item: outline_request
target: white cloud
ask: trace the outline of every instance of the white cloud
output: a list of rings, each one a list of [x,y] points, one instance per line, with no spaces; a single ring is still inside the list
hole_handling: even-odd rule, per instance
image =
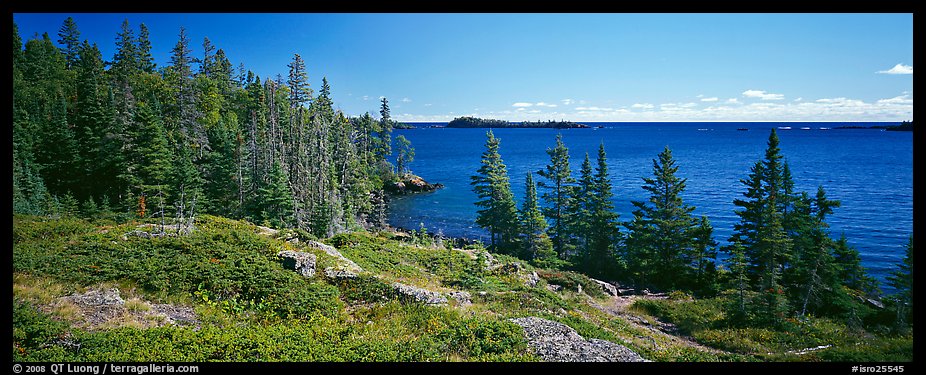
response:
[[[913,75],[913,66],[909,65],[904,65],[899,63],[892,68],[888,70],[877,71],[876,73],[881,74],[907,75]]]
[[[784,95],[780,94],[776,94],[768,93],[762,90],[747,90],[742,93],[743,96],[753,98],[759,98],[763,100],[780,100],[784,99]]]
[[[632,105],[631,108],[650,109],[654,108],[654,105],[653,105],[649,103],[636,103]]]
[[[704,102],[716,102],[720,99],[716,97],[709,97],[707,98],[702,98],[701,101]]]
[[[740,103],[737,98],[729,98],[726,102],[726,103],[731,104],[740,104]]]
[[[522,102],[517,102],[512,104],[513,107],[530,107],[534,105],[532,103]]]
[[[412,100],[406,97],[405,97],[401,99],[401,102],[407,103],[412,101]]]
[[[520,107],[516,110],[519,111],[524,111],[527,109],[524,107]]]
[[[692,108],[697,106],[697,103],[689,102],[691,103],[686,103],[678,105],[682,108]]]
[[[695,97],[697,98],[701,98],[705,96],[702,94],[700,94]]]
[[[795,99],[794,102],[799,102],[803,100],[803,98],[801,97],[799,97]]]
[[[571,105],[575,103],[575,102],[573,99],[569,98],[561,100],[561,101],[563,105]]]
[[[551,104],[543,102],[539,102],[535,104],[536,106],[554,108],[558,106],[555,104]]]
[[[362,95],[362,100],[367,101],[365,100],[369,100],[369,96],[365,95],[363,97]]]
[[[427,103],[423,105],[426,107],[429,107],[433,105],[431,103]]]
[[[614,109],[613,108],[601,107],[594,106],[590,107],[577,107],[576,110],[581,111],[614,111]]]
[[[877,101],[877,104],[912,104],[913,102],[912,98],[909,98],[909,95],[898,96],[893,98],[887,99],[881,99]]]

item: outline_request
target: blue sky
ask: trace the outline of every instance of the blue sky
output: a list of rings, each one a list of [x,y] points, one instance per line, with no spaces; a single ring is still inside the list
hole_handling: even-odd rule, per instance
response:
[[[288,73],[287,66],[296,52],[305,59],[312,86],[317,90],[324,75],[328,78],[336,106],[348,114],[377,113],[379,96],[388,97],[394,118],[403,121],[445,121],[463,115],[511,120],[564,119],[579,121],[890,121],[913,120],[913,14],[125,14],[77,14],[13,14],[24,41],[46,31],[54,38],[65,17],[73,15],[83,38],[98,44],[106,59],[111,59],[122,20],[128,19],[133,28],[144,22],[150,29],[156,63],[164,67],[181,25],[187,28],[195,55],[201,53],[203,36],[224,50],[236,68],[239,62],[262,77]]]

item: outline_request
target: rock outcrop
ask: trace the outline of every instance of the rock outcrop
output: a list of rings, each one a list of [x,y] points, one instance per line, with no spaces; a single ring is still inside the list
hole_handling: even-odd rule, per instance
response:
[[[418,176],[412,175],[406,175],[399,181],[385,184],[385,189],[389,192],[395,194],[404,194],[424,192],[430,192],[444,187],[444,185],[437,183],[433,184],[429,183]]]
[[[622,295],[618,287],[613,284],[603,281],[591,278],[588,279],[599,285],[604,293],[611,296],[618,296]]]
[[[59,306],[63,304],[69,304],[77,311],[75,325],[91,330],[113,328],[125,325],[136,324],[144,327],[169,325],[198,325],[199,321],[192,307],[168,304],[152,304],[136,298],[130,299],[128,302],[122,298],[118,289],[111,288],[109,289],[91,289],[84,293],[77,293],[58,298],[55,304]]]
[[[628,349],[622,345],[603,340],[595,339],[586,340],[573,329],[563,324],[536,317],[509,319],[514,323],[520,326],[524,329],[528,344],[543,361],[554,362],[647,362],[640,355]]]
[[[298,273],[307,278],[310,278],[314,276],[316,271],[316,256],[310,253],[287,250],[278,253],[277,255],[283,259],[283,266],[287,269],[294,270]]]
[[[403,284],[394,281],[391,285],[397,293],[422,303],[432,305],[448,304],[448,300],[442,293]]]
[[[306,245],[324,251],[329,255],[337,258],[340,266],[338,271],[345,271],[356,275],[363,271],[361,267],[351,260],[342,255],[335,247],[315,241],[310,240],[306,241]]]

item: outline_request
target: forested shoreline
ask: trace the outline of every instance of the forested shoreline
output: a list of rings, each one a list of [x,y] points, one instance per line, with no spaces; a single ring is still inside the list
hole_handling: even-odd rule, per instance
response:
[[[732,296],[727,322],[736,326],[782,326],[787,320],[810,315],[837,319],[858,326],[894,325],[901,328],[913,318],[911,289],[913,238],[908,240],[906,257],[888,280],[897,292],[884,300],[892,313],[886,313],[878,283],[862,268],[860,255],[845,236],[833,240],[826,219],[841,203],[828,198],[823,185],[813,194],[795,191],[790,169],[780,150],[777,132],[772,128],[763,160],[757,161],[742,182],[746,191],[733,202],[740,220],[727,246],[720,246],[714,238],[709,218],[692,214],[696,208],[682,201],[687,179],[676,177],[678,168],[668,145],[653,161],[653,176],[642,178],[642,188],[651,194],[647,201],[634,201],[633,218],[621,221],[612,204],[614,196],[603,142],[599,147],[595,169],[586,153],[577,179],[570,170],[569,151],[559,134],[554,148],[547,148],[550,164],[535,173],[542,179],[535,183],[532,171],[526,175],[526,192],[521,205],[516,204],[510,188],[509,177],[500,152],[500,140],[489,130],[482,159],[482,167],[471,178],[474,192],[479,196],[476,224],[489,231],[491,250],[528,260],[539,267],[569,269],[643,290],[682,291],[704,298]],[[718,251],[727,254],[726,263],[719,262]]]
[[[503,120],[491,119],[485,119],[465,116],[452,119],[446,126],[448,128],[553,128],[558,129],[581,128],[588,128],[590,126],[570,121],[559,121],[551,120],[541,121],[539,120],[534,122],[528,121],[512,122]]]
[[[151,54],[151,42],[146,24],[134,29],[127,19],[116,36],[116,53],[111,58],[102,56],[96,44],[80,38],[80,30],[72,18],[66,19],[58,32],[57,45],[47,33],[24,42],[13,24],[13,212],[31,214],[92,216],[104,211],[125,218],[156,217],[184,221],[199,213],[210,213],[277,227],[295,227],[323,236],[370,226],[385,227],[385,197],[382,186],[407,170],[412,145],[402,136],[397,137],[398,171],[388,160],[393,153],[391,134],[393,126],[387,100],[383,97],[378,118],[368,114],[351,118],[333,109],[328,80],[323,77],[316,96],[300,54],[293,55],[287,76],[259,77],[241,64],[235,68],[223,50],[204,37],[199,52],[194,52],[185,30],[181,28],[167,66],[157,66]]]

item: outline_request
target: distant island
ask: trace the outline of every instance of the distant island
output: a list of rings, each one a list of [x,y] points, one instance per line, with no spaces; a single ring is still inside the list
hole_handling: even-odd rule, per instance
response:
[[[903,121],[900,125],[892,126],[860,126],[856,125],[850,126],[842,126],[836,127],[833,129],[883,129],[889,131],[913,131],[913,125],[912,121]]]
[[[393,128],[396,129],[415,129],[416,127],[410,124],[401,122],[394,122],[393,124]]]
[[[579,128],[591,128],[587,125],[568,121],[556,121],[552,120],[531,122],[530,121],[516,122],[510,122],[502,120],[490,119],[484,119],[472,117],[460,117],[454,119],[447,124],[446,128],[554,128],[558,129]]]

